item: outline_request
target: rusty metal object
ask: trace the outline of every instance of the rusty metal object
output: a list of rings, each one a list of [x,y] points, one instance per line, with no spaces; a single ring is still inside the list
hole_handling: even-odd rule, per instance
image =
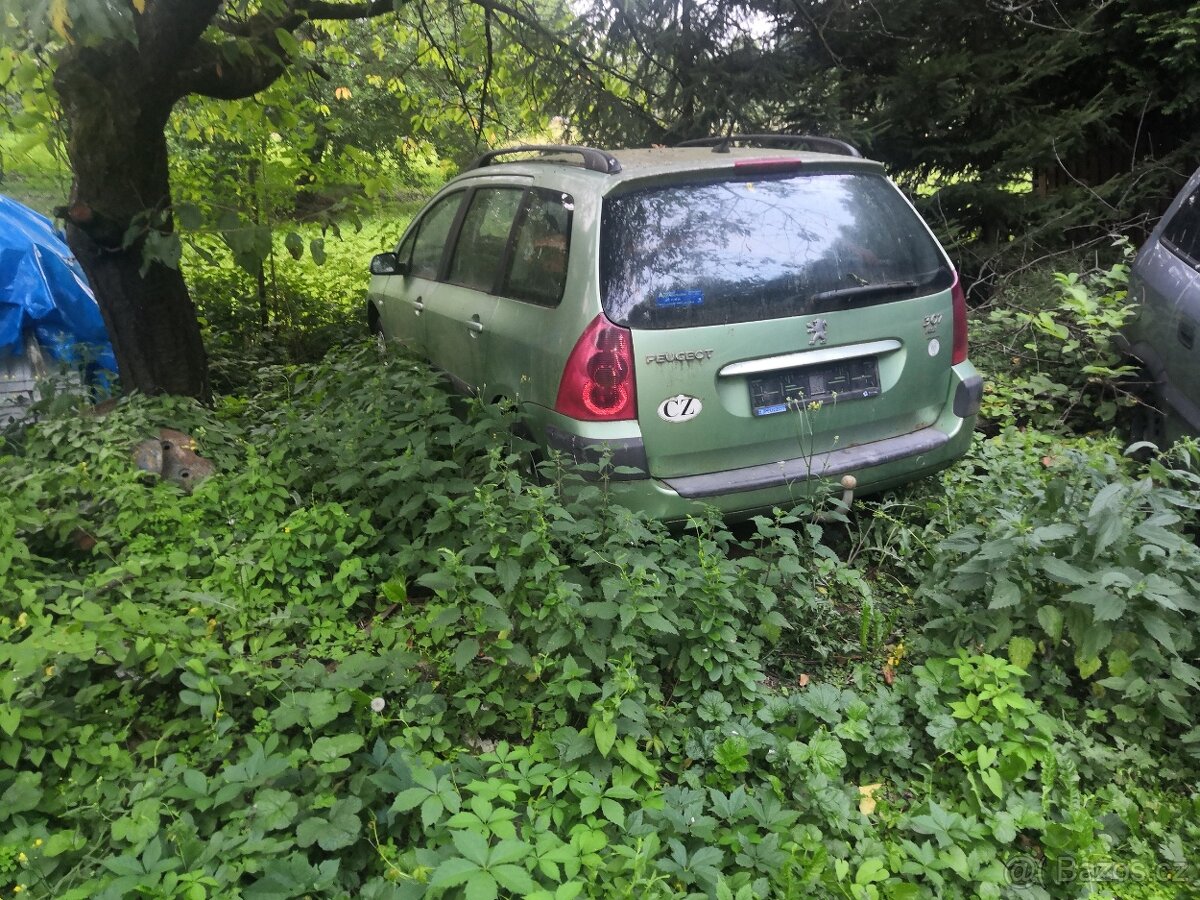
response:
[[[190,493],[196,485],[214,473],[215,467],[212,462],[196,453],[196,441],[189,435],[172,429],[162,428],[157,439],[149,439],[135,446],[132,453],[134,462],[138,468],[175,484]]]
[[[161,476],[163,465],[163,450],[161,441],[152,439],[141,442],[133,448],[133,458],[135,466],[139,469],[146,472]]]

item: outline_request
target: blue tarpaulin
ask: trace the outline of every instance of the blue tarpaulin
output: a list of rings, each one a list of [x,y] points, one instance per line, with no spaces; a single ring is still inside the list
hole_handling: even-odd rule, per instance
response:
[[[9,198],[0,196],[0,353],[23,354],[25,339],[31,332],[50,357],[74,367],[86,363],[89,381],[108,383],[103,370],[115,374],[117,368],[114,354],[97,303],[80,266],[49,219]]]

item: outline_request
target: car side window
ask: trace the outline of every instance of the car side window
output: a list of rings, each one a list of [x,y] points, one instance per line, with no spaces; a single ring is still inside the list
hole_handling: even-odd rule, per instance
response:
[[[442,199],[427,212],[420,222],[412,245],[411,274],[424,279],[436,279],[439,274],[443,253],[463,195],[460,191]]]
[[[1162,236],[1165,241],[1169,242],[1176,251],[1184,255],[1195,264],[1200,264],[1200,187],[1189,195],[1164,228]]]
[[[536,190],[531,192],[529,200],[517,224],[512,261],[504,291],[507,296],[545,306],[556,306],[562,298],[566,280],[573,201],[570,195],[559,192]]]
[[[412,253],[413,248],[417,234],[417,230],[411,230],[405,237],[397,249],[396,254],[398,261],[411,263]]]
[[[524,188],[485,188],[474,191],[452,256],[447,281],[473,289],[488,292],[495,288],[502,266],[510,232],[524,193]]]

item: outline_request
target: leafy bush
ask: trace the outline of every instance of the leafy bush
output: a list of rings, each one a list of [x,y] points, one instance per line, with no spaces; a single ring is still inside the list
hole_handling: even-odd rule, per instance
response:
[[[1120,408],[1133,405],[1137,400],[1122,384],[1131,371],[1116,349],[1114,338],[1134,309],[1126,300],[1129,265],[1133,250],[1126,238],[1115,243],[1122,261],[1079,274],[1037,268],[1012,279],[1007,290],[1002,291],[986,316],[973,321],[973,358],[987,375],[982,416],[998,427],[1029,424],[1048,430],[1085,430],[1112,425]]]
[[[398,209],[389,206],[379,217],[334,230],[300,226],[272,243],[268,232],[255,252],[239,256],[214,235],[191,234],[183,266],[204,327],[214,389],[223,392],[243,390],[261,366],[306,363],[320,360],[329,349],[366,336],[365,301],[369,279],[368,264],[372,255],[394,245],[412,213],[412,203]],[[262,265],[261,297],[256,271]]]
[[[1177,457],[1186,468],[1169,469],[1156,461],[1140,479],[1127,477],[1114,458],[1082,450],[1068,450],[1045,460],[1045,479],[1023,496],[998,496],[992,509],[945,539],[921,592],[933,613],[924,634],[942,648],[980,644],[993,652],[1007,647],[1008,657],[1037,675],[1047,698],[1068,709],[1081,704],[1101,707],[1114,717],[1113,730],[1135,740],[1148,730],[1180,736],[1194,746],[1200,736],[1194,729],[1200,673],[1195,667],[1195,632],[1200,609],[1195,593],[1200,580],[1200,551],[1186,530],[1195,527],[1200,500],[1200,480],[1185,449]],[[989,477],[1002,482],[1014,467],[999,461]]]

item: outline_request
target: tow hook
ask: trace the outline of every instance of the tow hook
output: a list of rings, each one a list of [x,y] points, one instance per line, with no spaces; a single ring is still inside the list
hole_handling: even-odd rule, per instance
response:
[[[835,516],[847,514],[854,499],[854,492],[857,487],[857,478],[849,473],[841,477],[840,484],[843,489],[841,497],[837,502],[837,509],[817,513],[814,517],[816,522],[824,522],[833,521]]]
[[[857,486],[857,480],[855,476],[848,474],[843,476],[840,483],[843,489],[841,501],[842,506],[848,511],[854,499],[854,492]]]

